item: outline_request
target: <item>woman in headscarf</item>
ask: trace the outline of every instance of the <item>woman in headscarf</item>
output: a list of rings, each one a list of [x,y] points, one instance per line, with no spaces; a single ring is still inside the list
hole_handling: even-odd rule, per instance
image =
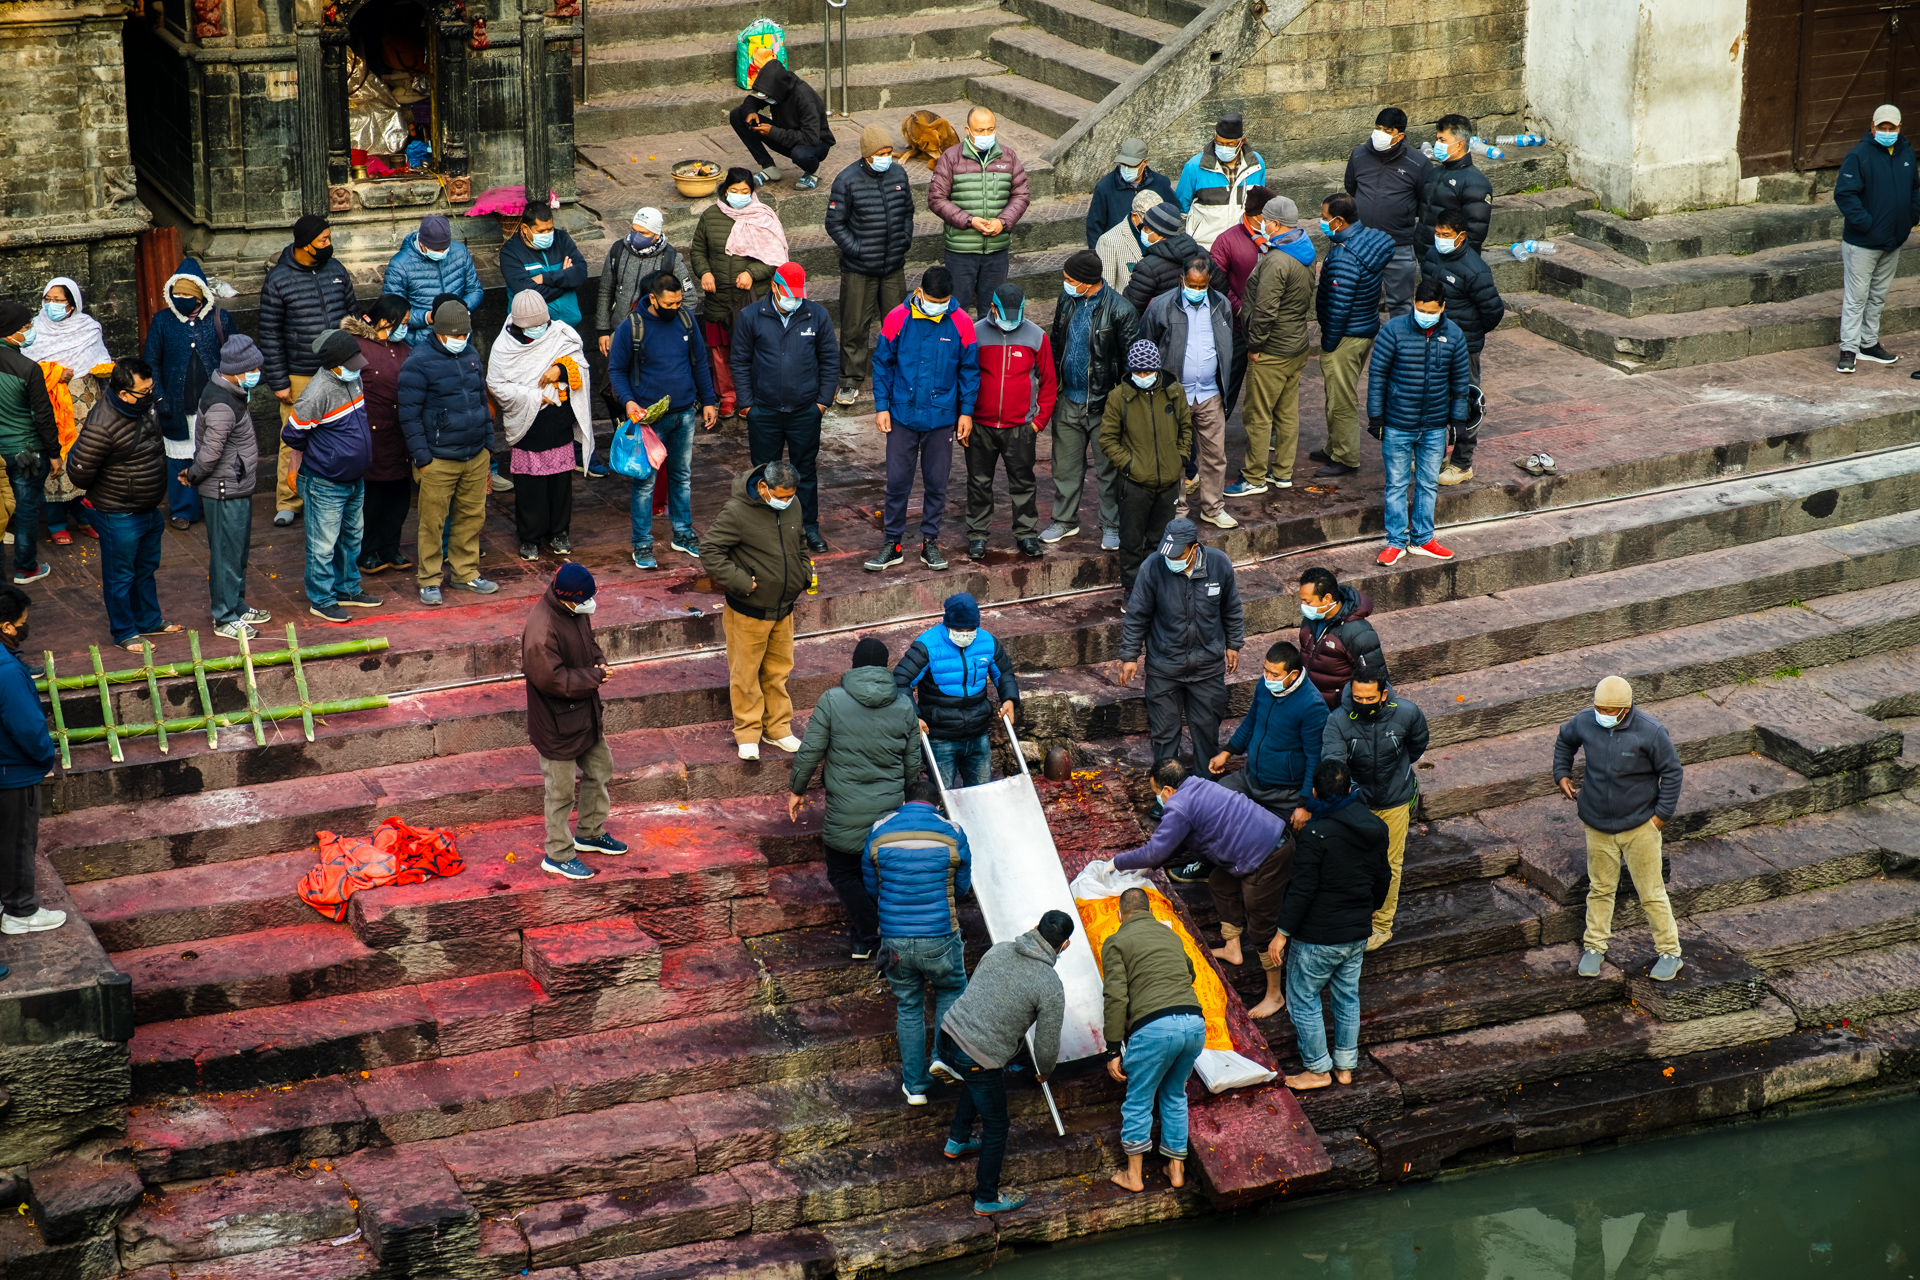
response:
[[[398,417],[398,375],[412,349],[407,342],[407,300],[397,295],[384,295],[343,319],[341,327],[356,338],[367,364],[362,372],[361,385],[371,433],[371,461],[364,475],[364,526],[362,550],[357,564],[364,575],[413,567],[399,548],[413,493],[411,465]]]
[[[789,258],[787,238],[777,213],[755,195],[751,171],[738,166],[727,171],[715,204],[700,214],[692,240],[690,258],[705,297],[703,313],[704,331],[722,418],[735,413],[736,400],[729,364],[733,325],[737,313],[757,298],[766,297],[774,270]]]
[[[202,518],[198,490],[179,482],[179,471],[194,458],[193,422],[206,382],[219,365],[221,348],[228,333],[235,332],[231,317],[217,306],[212,290],[198,262],[189,256],[163,286],[166,303],[151,320],[143,355],[155,374],[155,412],[161,426],[168,460],[183,461],[181,467],[168,466],[168,507],[171,527],[182,530]]]
[[[75,280],[58,276],[44,287],[41,311],[35,322],[37,337],[29,355],[42,366],[57,365],[62,371],[72,403],[72,431],[62,430],[62,457],[97,402],[103,378],[111,371],[112,357],[105,345],[101,324],[84,310],[83,293]],[[77,528],[83,536],[98,538],[86,516],[81,493],[63,472],[49,477],[45,485],[46,519],[54,545],[71,545],[70,527]]]
[[[556,555],[569,556],[575,442],[591,457],[593,441],[583,345],[577,330],[550,315],[546,301],[537,290],[528,289],[512,298],[509,322],[493,345],[488,361],[487,390],[499,406],[505,437],[510,446],[519,552],[522,560],[537,561],[543,540]]]

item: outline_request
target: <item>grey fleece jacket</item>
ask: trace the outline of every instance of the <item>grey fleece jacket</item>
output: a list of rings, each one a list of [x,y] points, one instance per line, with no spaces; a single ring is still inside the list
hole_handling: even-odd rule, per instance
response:
[[[1057,952],[1034,929],[1012,941],[995,944],[980,961],[965,990],[948,1011],[941,1026],[965,1052],[983,1067],[999,1068],[1017,1053],[1029,1025],[1034,1031],[1033,1057],[1037,1075],[1048,1076],[1056,1064],[1064,1015],[1064,988],[1054,969]]]
[[[1668,733],[1657,719],[1637,708],[1630,708],[1620,724],[1610,729],[1601,726],[1590,706],[1561,725],[1554,748],[1553,779],[1571,778],[1575,751],[1585,752],[1585,772],[1577,797],[1577,813],[1584,825],[1613,835],[1639,827],[1655,817],[1668,822],[1676,813],[1684,770]]]

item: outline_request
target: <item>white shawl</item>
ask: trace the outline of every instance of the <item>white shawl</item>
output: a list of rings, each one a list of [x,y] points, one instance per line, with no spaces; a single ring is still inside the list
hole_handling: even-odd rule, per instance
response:
[[[71,278],[59,277],[49,281],[42,291],[42,298],[53,285],[63,285],[72,299],[72,309],[66,319],[56,322],[49,320],[42,309],[33,320],[37,339],[28,352],[30,358],[40,363],[56,363],[70,371],[71,380],[86,376],[96,366],[113,363],[105,344],[101,324],[82,310],[83,298],[79,285]]]
[[[487,376],[488,390],[500,407],[507,441],[513,445],[523,438],[542,409],[551,404],[539,382],[549,368],[563,357],[572,357],[586,381],[591,375],[578,332],[563,321],[551,320],[546,332],[533,343],[525,343],[503,328],[490,349]],[[589,405],[590,385],[570,390],[569,402],[576,419],[576,436],[584,449],[591,451],[594,439]]]

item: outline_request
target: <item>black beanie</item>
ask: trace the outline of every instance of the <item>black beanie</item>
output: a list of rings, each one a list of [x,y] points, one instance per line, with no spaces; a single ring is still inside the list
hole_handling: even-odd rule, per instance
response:
[[[10,300],[0,300],[0,337],[9,337],[25,328],[33,318],[35,313],[25,306]]]
[[[328,222],[319,216],[309,214],[297,219],[293,229],[293,247],[297,249],[306,248],[315,239],[329,228]]]
[[[1089,284],[1102,280],[1102,263],[1098,253],[1089,249],[1082,249],[1069,256],[1064,265],[1063,271],[1066,276],[1078,283]]]
[[[884,642],[876,637],[865,637],[858,642],[853,653],[852,667],[856,669],[864,667],[879,667],[884,668],[890,666],[888,650]]]

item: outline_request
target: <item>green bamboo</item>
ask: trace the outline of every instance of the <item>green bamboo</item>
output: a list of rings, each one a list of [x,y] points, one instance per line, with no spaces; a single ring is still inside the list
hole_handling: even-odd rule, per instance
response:
[[[56,737],[60,745],[62,768],[71,769],[70,745],[58,693],[49,696]],[[47,687],[57,689],[54,658],[52,651],[44,651]]]
[[[157,745],[162,754],[168,754],[166,731],[164,725],[164,708],[161,702],[157,679],[154,675],[152,661],[152,651],[150,641],[142,640],[148,686],[155,717]]]
[[[93,667],[96,675],[104,722],[102,735],[109,745],[111,757],[115,762],[123,762],[124,758],[116,732],[112,706],[112,696],[106,680],[100,652],[97,646],[90,646]]]
[[[159,724],[129,724],[118,726],[115,732],[121,736],[141,736],[154,733],[158,727],[176,733],[191,732],[214,725],[225,728],[245,725],[250,718],[279,722],[310,714],[321,717],[352,712],[385,708],[390,704],[384,694],[369,697],[317,704],[291,705],[209,716],[171,719]],[[104,728],[82,728],[67,731],[73,741],[82,743],[102,741],[109,731]]]
[[[202,657],[197,631],[189,631],[189,640],[193,661],[194,674],[203,716],[207,721],[206,729],[209,749],[217,749],[218,741],[210,693],[205,674],[205,663]]]
[[[387,638],[381,637],[350,640],[303,648],[298,652],[303,661],[381,652],[388,648]],[[195,674],[194,663],[175,663],[152,667],[153,674],[160,680],[175,679]],[[104,673],[108,684],[140,683],[147,679],[148,669],[144,667]],[[256,667],[286,665],[292,661],[292,655],[285,650],[252,655],[252,665]],[[204,671],[222,672],[242,669],[245,664],[240,656],[204,660]],[[73,690],[95,687],[99,681],[95,676],[61,678],[57,683],[57,688]],[[36,681],[37,690],[45,694],[47,686]]]
[[[314,722],[311,710],[303,710],[310,706],[310,697],[299,655],[298,644],[294,624],[290,622],[287,624],[288,652],[292,654],[292,669],[303,712],[302,716],[305,737],[308,742],[314,741]]]
[[[264,745],[265,739],[257,686],[246,631],[240,628],[236,633],[245,676],[247,699],[256,745]]]

